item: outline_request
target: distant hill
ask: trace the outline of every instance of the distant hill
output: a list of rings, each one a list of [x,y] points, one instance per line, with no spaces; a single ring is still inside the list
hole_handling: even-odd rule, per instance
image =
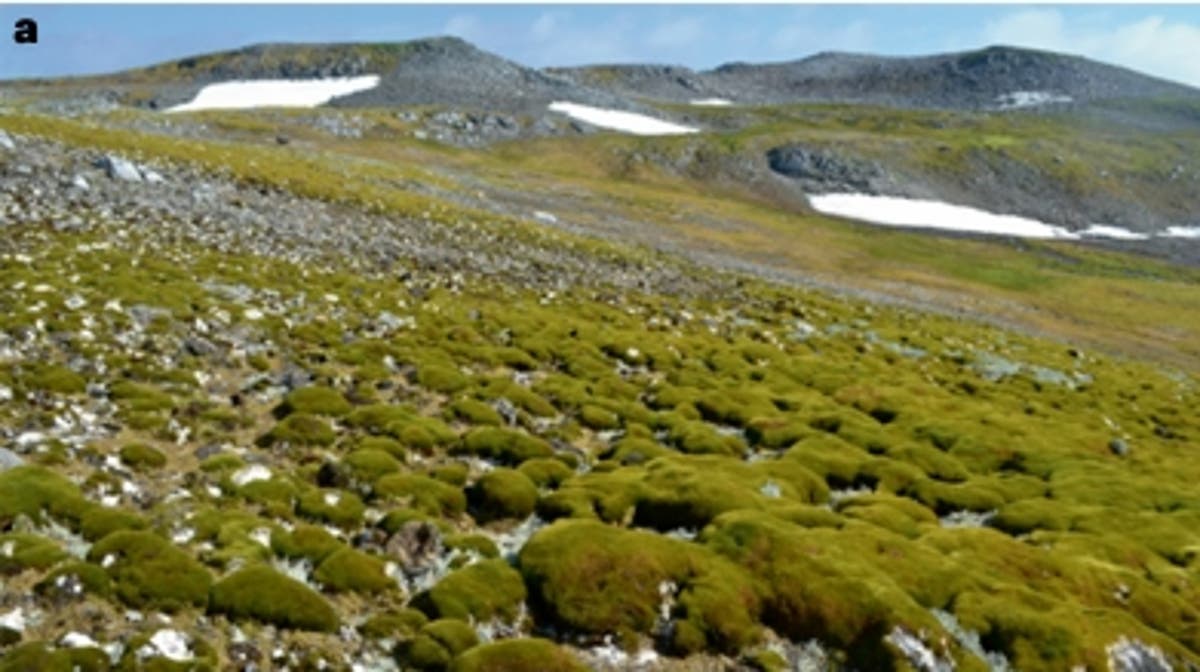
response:
[[[828,52],[789,62],[761,64],[731,63],[702,73],[681,67],[643,66],[592,66],[551,70],[556,74],[582,84],[626,94],[680,102],[707,97],[719,97],[746,104],[773,104],[803,102],[859,103],[918,108],[963,109],[1012,108],[1052,102],[1082,103],[1121,98],[1200,97],[1197,89],[1076,56],[1002,46],[996,46],[974,51],[918,57],[888,57],[860,54]]]

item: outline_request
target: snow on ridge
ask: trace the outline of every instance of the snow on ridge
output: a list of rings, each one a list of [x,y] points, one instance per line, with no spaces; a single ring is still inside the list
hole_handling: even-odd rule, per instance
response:
[[[548,105],[551,111],[563,113],[570,117],[598,127],[625,132],[637,135],[671,135],[697,133],[699,129],[663,121],[649,116],[636,113],[594,107],[570,102],[557,101]]]
[[[326,103],[334,98],[375,88],[380,82],[379,74],[353,77],[295,80],[282,79],[238,80],[207,85],[200,90],[192,101],[167,109],[166,112],[180,112],[213,109],[244,109],[260,107],[315,107]]]
[[[966,206],[955,205],[939,201],[849,193],[808,195],[811,206],[822,213],[888,226],[927,228],[964,232],[1014,236],[1028,238],[1063,239],[1079,239],[1078,235],[1062,227],[1015,215],[1001,215]]]
[[[713,98],[695,99],[689,101],[690,104],[694,106],[729,106],[733,105],[733,102],[727,99],[714,97]]]
[[[1200,239],[1200,226],[1187,227],[1181,226],[1169,226],[1164,233],[1157,234],[1161,237],[1179,238]]]
[[[1091,224],[1088,228],[1080,232],[1081,235],[1087,237],[1099,237],[1122,240],[1147,240],[1151,236],[1119,227],[1099,224]]]
[[[1074,101],[1070,95],[1057,94],[1046,91],[1016,91],[1000,95],[995,97],[1000,109],[1016,109],[1056,103],[1069,103]]]

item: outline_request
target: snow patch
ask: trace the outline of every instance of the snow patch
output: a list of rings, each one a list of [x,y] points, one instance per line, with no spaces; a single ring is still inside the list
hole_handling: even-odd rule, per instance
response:
[[[1196,239],[1200,239],[1200,226],[1195,227],[1169,226],[1165,232],[1158,235],[1161,237],[1183,238]]]
[[[1147,240],[1150,236],[1119,227],[1099,224],[1093,224],[1079,233],[1085,237],[1098,237],[1122,240]]]
[[[953,231],[1045,239],[1078,239],[1078,235],[1062,227],[1054,226],[1035,220],[1014,215],[1001,215],[966,206],[955,205],[939,201],[850,193],[809,195],[810,206],[822,213],[888,226],[928,228]]]
[[[354,77],[299,80],[272,79],[268,80],[239,80],[208,85],[201,89],[193,101],[165,110],[169,113],[213,109],[244,109],[260,107],[315,107],[326,103],[334,98],[372,89],[379,85],[380,78],[377,74]]]
[[[1015,91],[997,96],[996,101],[1001,109],[1017,109],[1057,103],[1068,103],[1073,102],[1072,96],[1045,91]]]
[[[570,117],[598,127],[620,131],[638,135],[671,135],[697,133],[699,129],[663,121],[641,114],[595,107],[574,103],[561,101],[552,103],[548,106],[551,111],[563,113]]]
[[[689,101],[691,105],[696,106],[720,107],[733,105],[732,101],[722,98],[712,97],[714,98],[694,99]]]

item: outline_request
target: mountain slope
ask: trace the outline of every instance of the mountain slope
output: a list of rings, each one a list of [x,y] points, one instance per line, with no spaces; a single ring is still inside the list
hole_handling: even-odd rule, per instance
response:
[[[775,104],[805,102],[853,103],[921,108],[958,109],[992,109],[1032,102],[1010,96],[1021,92],[1046,94],[1081,103],[1119,98],[1198,97],[1200,92],[1192,88],[1076,56],[1000,46],[973,51],[917,57],[894,57],[828,52],[789,62],[762,64],[731,63],[701,73],[679,68],[657,69],[641,66],[598,66],[554,71],[591,85],[653,98],[681,102],[707,96],[721,97],[745,104]]]

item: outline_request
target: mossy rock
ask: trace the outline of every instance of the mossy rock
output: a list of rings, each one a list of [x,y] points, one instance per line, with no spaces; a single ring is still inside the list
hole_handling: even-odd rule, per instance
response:
[[[493,559],[478,562],[457,570],[449,574],[428,591],[417,596],[414,600],[414,605],[432,618],[452,618],[481,622],[497,617],[509,622],[516,617],[520,606],[526,598],[526,589],[520,573],[513,569],[504,559]]]
[[[135,608],[158,609],[171,612],[193,606],[202,607],[206,605],[212,578],[208,570],[189,555],[153,533],[141,531],[117,531],[101,539],[89,551],[88,560],[104,566],[113,582],[115,595],[127,604]],[[105,559],[110,556],[111,560],[106,564]]]
[[[465,453],[488,458],[509,466],[516,466],[529,459],[552,456],[553,452],[549,444],[539,438],[511,429],[495,427],[485,427],[473,430],[464,437],[461,445],[456,452]]]
[[[343,543],[322,527],[308,524],[298,524],[290,533],[280,529],[273,532],[271,536],[271,546],[273,551],[280,556],[291,559],[306,559],[316,565],[335,551],[345,547]]]
[[[95,647],[77,648],[57,648],[46,642],[36,641],[17,645],[0,658],[0,672],[106,672],[112,668],[107,653]]]
[[[0,473],[0,520],[14,518],[21,514],[37,522],[44,522],[46,513],[77,530],[82,516],[98,507],[84,499],[77,486],[62,476],[42,466],[26,465],[9,469]]]
[[[359,450],[374,450],[386,452],[396,460],[402,462],[407,458],[408,452],[402,443],[392,438],[387,437],[365,436],[360,438],[354,443],[354,447]]]
[[[45,570],[69,556],[56,543],[39,535],[28,533],[11,533],[0,535],[0,549],[6,549],[0,556],[0,575],[18,573],[27,569]]]
[[[372,483],[387,474],[402,471],[403,465],[389,453],[382,450],[366,448],[353,451],[342,460],[342,464],[349,468],[350,472],[357,478],[368,483]]]
[[[477,645],[478,638],[473,628],[464,621],[452,619],[440,619],[426,624],[413,639],[403,642],[397,649],[397,657],[405,664],[423,672],[443,672],[459,654]]]
[[[481,534],[455,534],[446,537],[443,542],[447,549],[454,549],[466,552],[472,552],[484,558],[494,558],[499,557],[499,550],[494,541],[490,538]]]
[[[579,412],[579,420],[584,426],[597,431],[618,429],[621,425],[621,418],[615,413],[601,406],[593,404],[587,404],[582,407]]]
[[[586,672],[589,668],[583,664],[568,650],[548,640],[537,638],[521,638],[504,640],[480,645],[468,650],[453,661],[449,668],[449,672],[540,672],[546,670],[554,670],[558,672]]]
[[[336,439],[336,435],[330,423],[324,418],[306,413],[295,413],[289,415],[278,423],[267,433],[259,439],[259,444],[265,446],[272,446],[283,444],[295,447],[318,446],[328,446],[333,444]]]
[[[162,452],[151,446],[140,443],[131,443],[122,447],[119,454],[122,462],[136,471],[145,471],[160,468],[166,465],[167,459]]]
[[[86,389],[86,378],[64,366],[55,364],[36,365],[24,381],[29,388],[58,394],[69,395],[83,394]]]
[[[203,639],[192,634],[184,632],[191,655],[190,660],[175,660],[158,652],[151,642],[157,628],[136,635],[129,639],[122,655],[115,667],[122,672],[130,671],[145,672],[218,672],[218,655],[213,646]]]
[[[224,615],[232,619],[248,618],[279,627],[326,632],[336,631],[339,622],[336,613],[330,604],[316,592],[304,584],[281,574],[265,566],[252,566],[236,572],[212,585],[209,607],[210,612]]]
[[[386,574],[383,561],[376,557],[352,548],[343,548],[327,556],[317,567],[313,575],[314,579],[334,591],[350,591],[368,593],[397,590],[397,583]]]
[[[392,639],[402,641],[408,640],[415,636],[419,631],[429,620],[427,616],[419,610],[409,608],[394,612],[390,612],[374,615],[369,618],[358,628],[363,637],[369,639]]]
[[[429,475],[438,480],[457,487],[461,487],[465,486],[470,475],[470,470],[468,466],[460,462],[454,462],[446,464],[440,464],[434,467],[430,470]]]
[[[351,412],[352,406],[342,393],[332,388],[320,386],[310,386],[294,390],[286,396],[277,410],[277,416],[283,417],[296,413],[301,413],[320,416],[342,417]]]
[[[447,394],[458,392],[470,385],[470,379],[453,367],[437,364],[429,364],[418,367],[417,382],[423,387],[432,391]]]
[[[376,482],[374,489],[377,496],[407,500],[411,507],[432,515],[456,517],[462,514],[466,509],[467,502],[464,492],[459,488],[429,477],[416,474],[401,473],[384,476]]]
[[[124,410],[144,413],[170,410],[174,405],[172,397],[153,385],[138,383],[127,380],[114,382],[109,391],[111,397]]]
[[[622,465],[637,465],[646,463],[656,458],[673,455],[675,451],[660,445],[651,438],[641,437],[626,437],[616,443],[601,455],[602,459],[614,461]]]
[[[538,490],[529,478],[519,471],[506,468],[498,468],[484,474],[467,492],[468,500],[474,517],[481,522],[510,518],[525,518],[533,512],[538,500]]]
[[[112,581],[104,569],[95,564],[79,561],[74,561],[57,566],[37,583],[35,587],[35,592],[40,595],[51,597],[64,596],[64,586],[76,583],[83,593],[105,598],[112,594]],[[72,597],[78,596],[68,593]]]
[[[559,626],[594,634],[632,632],[650,635],[658,620],[659,586],[676,584],[681,612],[672,625],[697,632],[704,647],[732,653],[759,639],[759,596],[750,579],[739,567],[698,545],[643,531],[627,530],[587,520],[560,520],[536,533],[520,551],[518,566],[528,585],[533,606]]]
[[[350,492],[334,489],[314,490],[307,491],[298,499],[295,512],[309,518],[346,528],[353,528],[360,525],[366,507],[358,496]]]
[[[553,458],[535,458],[522,462],[518,470],[527,477],[539,488],[556,488],[574,475],[575,471],[560,460]]]
[[[473,425],[481,425],[500,426],[504,424],[504,420],[496,410],[486,403],[473,399],[460,399],[451,404],[449,411],[453,417]]]

